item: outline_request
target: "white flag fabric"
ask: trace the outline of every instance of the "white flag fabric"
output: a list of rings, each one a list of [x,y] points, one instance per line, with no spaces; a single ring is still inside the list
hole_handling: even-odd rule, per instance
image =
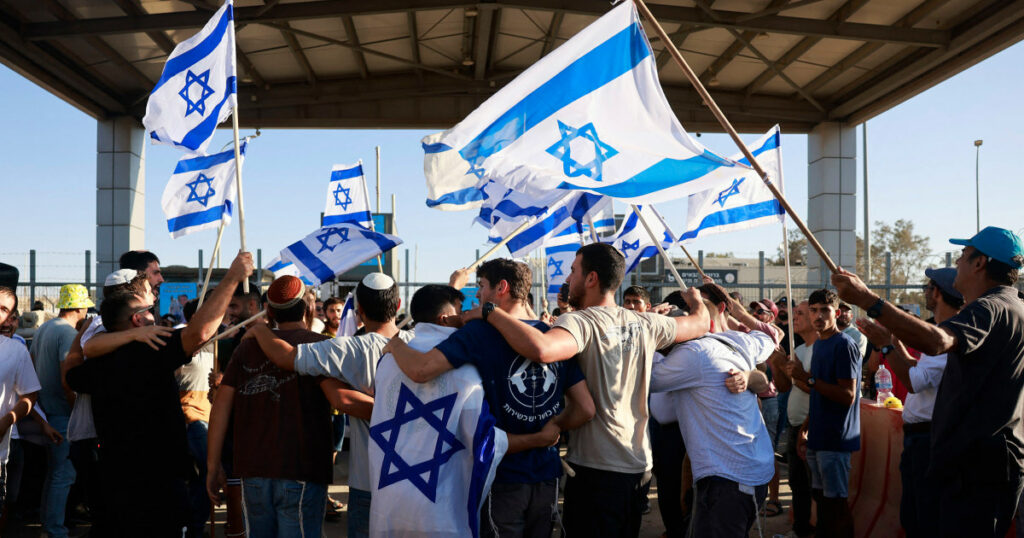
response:
[[[369,458],[373,500],[370,516],[370,535],[374,537],[479,537],[480,512],[492,484],[497,467],[508,446],[507,434],[498,428],[485,399],[480,377],[475,367],[468,365],[449,371],[426,383],[415,383],[402,373],[391,354],[387,354],[378,363],[375,382],[375,401],[370,424]],[[417,324],[415,337],[408,345],[420,351],[428,351],[452,333],[455,329],[428,324]]]
[[[339,321],[339,326],[335,336],[355,336],[358,329],[358,320],[357,322],[354,301],[354,295],[352,291],[347,296],[343,307],[342,314]]]
[[[446,151],[447,146],[438,143],[444,133],[438,133],[425,137],[421,143],[425,154],[424,169],[428,194],[426,205],[432,208],[445,211],[455,211],[479,208],[485,199],[478,185],[479,177],[466,172],[466,163],[456,152]]]
[[[161,204],[167,220],[168,231],[174,239],[197,231],[218,227],[222,219],[226,225],[230,223],[236,194],[235,163],[234,149],[207,156],[186,156],[179,160],[162,196]],[[240,157],[243,163],[248,142],[243,142],[240,148]]]
[[[304,284],[309,285],[313,284],[309,279],[303,276],[299,270],[293,263],[283,261],[280,256],[277,256],[264,266],[264,269],[272,272],[276,278],[286,275],[290,275],[300,278]]]
[[[601,207],[598,203],[602,197],[584,192],[570,192],[561,199],[549,206],[539,215],[523,220],[498,220],[491,228],[489,241],[497,243],[520,227],[524,221],[530,223],[526,229],[515,235],[507,244],[511,257],[524,257],[534,250],[543,246],[567,229],[572,229],[574,233],[578,233],[577,223],[587,215],[592,209]]]
[[[358,224],[368,229],[372,227],[372,217],[367,189],[361,161],[353,165],[335,165],[332,170],[331,177],[328,185],[326,205],[322,225],[328,225],[347,223],[353,223]]]
[[[353,223],[347,223],[322,227],[282,250],[280,256],[285,261],[294,263],[301,273],[317,285],[330,280],[363,262],[382,254],[402,243],[402,239],[392,235],[371,231]]]
[[[523,193],[539,197],[553,189],[585,190],[633,203],[647,203],[679,198],[705,189],[724,173],[734,173],[745,166],[714,154],[689,135],[676,118],[660,87],[655,59],[632,2],[623,2],[526,70],[432,144],[435,169],[427,168],[428,184],[446,177],[471,174],[480,179],[491,179]],[[453,153],[461,157],[448,156],[452,167],[440,168],[440,155]]]
[[[579,243],[569,243],[561,245],[549,246],[545,248],[547,285],[547,296],[550,304],[555,304],[559,290],[566,281],[568,275],[571,271],[571,266],[576,256],[576,252],[580,247]]]
[[[624,220],[622,226],[617,234],[608,241],[622,253],[625,258],[626,274],[633,270],[642,260],[659,254],[657,248],[635,212],[631,212]],[[639,206],[640,212],[656,237],[661,238],[661,245],[667,252],[674,243],[670,233],[654,213],[649,206]]]
[[[751,170],[734,176],[730,176],[707,191],[689,196],[686,230],[679,239],[683,243],[711,234],[741,230],[783,221],[784,210],[757,173]],[[758,162],[768,174],[773,184],[784,194],[782,168],[780,127],[777,125],[748,147]]]
[[[237,105],[235,50],[235,36],[232,0],[226,0],[200,32],[176,46],[169,56],[162,73],[149,97],[143,124],[153,143],[167,144],[191,152],[204,153],[218,124],[225,120]]]

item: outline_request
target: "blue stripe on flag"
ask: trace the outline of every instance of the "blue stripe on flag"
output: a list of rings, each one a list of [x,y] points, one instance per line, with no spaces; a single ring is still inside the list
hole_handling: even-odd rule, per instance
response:
[[[487,402],[484,398],[481,402],[480,414],[473,437],[472,456],[473,460],[467,502],[468,522],[474,538],[479,537],[479,517],[486,483],[494,463],[495,451],[496,420],[490,411]]]
[[[695,230],[685,232],[679,240],[690,239],[694,238],[704,229],[775,215],[780,215],[785,213],[778,200],[772,200],[747,205],[716,212],[706,216]]]
[[[563,206],[558,208],[555,212],[514,237],[506,244],[510,252],[516,252],[545,236],[564,222],[570,215],[569,210]]]
[[[355,213],[336,215],[324,216],[322,225],[332,225],[346,223],[359,224],[370,221],[372,217],[369,211],[365,211]]]
[[[459,151],[463,158],[472,163],[478,163],[512,143],[530,129],[571,103],[603,86],[632,69],[652,53],[646,36],[638,24],[634,23],[622,30],[575,61],[514,105]]]
[[[179,160],[173,172],[175,174],[204,170],[231,160],[234,158],[234,151],[232,149],[212,155],[196,157],[191,159]],[[244,155],[247,142],[241,145],[240,150],[240,154]]]
[[[333,270],[326,265],[309,250],[301,240],[287,247],[287,248],[298,260],[314,274],[321,283],[331,280],[335,276]]]
[[[266,269],[270,271],[274,272],[293,264],[282,261],[279,261]]]
[[[655,256],[659,254],[659,252],[655,246],[651,245],[644,248],[638,256],[634,259],[632,264],[625,269],[625,274],[627,274],[637,267],[641,261],[650,257]]]
[[[334,170],[332,171],[330,180],[331,182],[355,177],[359,177],[363,175],[362,165],[357,165],[356,167],[340,170]]]
[[[220,220],[225,212],[231,216],[231,204],[229,200],[222,205],[200,211],[181,215],[167,220],[168,231],[172,233],[180,230],[186,228]]]
[[[553,285],[549,285],[547,294],[548,293],[549,295],[553,295],[558,294],[562,285],[560,284],[551,284]]]
[[[523,207],[509,200],[506,199],[501,201],[495,206],[493,210],[501,213],[510,218],[522,216],[534,216],[542,214],[549,209],[545,206],[529,206]]]
[[[594,229],[609,228],[614,228],[615,224],[614,219],[604,219],[593,222]]]
[[[215,28],[205,39],[192,49],[166,62],[162,75],[151,92],[151,94],[155,92],[167,81],[203,59],[219,46],[225,36],[229,23],[233,18],[233,6],[229,5],[222,15]]]
[[[775,130],[774,135],[768,138],[762,146],[752,152],[752,153],[755,158],[763,152],[777,149],[780,147],[781,137],[779,130]],[[736,161],[750,166],[750,162],[744,157],[738,161]]]
[[[225,94],[221,102],[216,105],[208,116],[199,124],[183,137],[180,145],[193,150],[197,149],[199,146],[211,136],[219,120],[219,111],[231,96],[235,94],[237,90],[236,85],[236,77],[231,76],[227,80]]]
[[[451,150],[453,148],[443,143],[440,142],[431,144],[422,143],[422,147],[425,153],[430,154],[434,153],[438,153]]]
[[[580,247],[580,245],[573,243],[570,244],[547,247],[545,249],[546,256],[554,253],[571,251],[573,252],[577,251]]]
[[[386,235],[365,229],[359,231],[364,238],[374,241],[377,245],[382,255],[386,252],[396,247],[397,243],[393,241]]]
[[[425,204],[429,207],[435,207],[439,205],[448,204],[462,205],[477,201],[484,200],[484,193],[478,187],[469,187],[444,194],[435,200],[427,199]]]
[[[682,160],[674,159],[664,159],[623,182],[602,187],[583,187],[567,182],[562,183],[556,188],[571,190],[586,190],[617,198],[634,198],[646,195],[700,178],[723,165],[722,161],[707,152],[705,154]]]

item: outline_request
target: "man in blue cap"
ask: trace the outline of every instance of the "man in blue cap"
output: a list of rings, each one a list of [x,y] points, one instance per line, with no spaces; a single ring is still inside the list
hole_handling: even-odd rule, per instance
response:
[[[884,301],[868,289],[857,276],[843,270],[831,277],[842,299],[859,306],[905,344],[931,356],[947,353],[947,364],[936,396],[931,425],[931,460],[926,474],[933,481],[938,500],[931,513],[942,536],[1003,536],[1007,532],[1021,492],[1024,461],[1024,428],[1022,424],[1024,381],[1024,297],[1013,287],[1024,264],[1024,246],[1016,235],[1007,229],[987,227],[970,239],[951,239],[951,243],[964,246],[957,263],[953,287],[962,295],[966,304],[960,312],[937,325],[930,325]]]

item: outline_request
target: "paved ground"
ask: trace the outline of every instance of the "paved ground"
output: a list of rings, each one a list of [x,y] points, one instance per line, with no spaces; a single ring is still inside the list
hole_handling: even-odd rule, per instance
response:
[[[751,537],[766,537],[784,536],[791,530],[790,515],[790,493],[785,474],[785,466],[782,466],[782,478],[780,488],[780,499],[786,511],[781,515],[760,520],[765,526],[760,534],[755,526],[750,533]],[[641,538],[659,538],[664,530],[660,517],[656,498],[657,492],[656,480],[651,486],[651,512],[644,516],[640,534]],[[1,533],[4,538],[37,538],[42,536],[38,522],[11,525]],[[325,522],[323,536],[328,537],[346,537],[347,519],[344,513],[340,520]],[[347,482],[347,452],[339,454],[335,475],[335,481],[343,484]],[[344,485],[332,485],[329,489],[329,494],[334,498],[348,505],[348,487]],[[223,537],[225,512],[223,506],[216,511],[216,537]],[[87,525],[72,529],[71,537],[84,536],[87,532]],[[561,535],[556,531],[555,537]]]

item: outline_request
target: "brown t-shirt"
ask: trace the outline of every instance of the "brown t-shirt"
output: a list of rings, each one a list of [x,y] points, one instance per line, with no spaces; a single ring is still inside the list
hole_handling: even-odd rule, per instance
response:
[[[330,416],[331,407],[319,385],[324,378],[305,376],[278,368],[265,355],[253,339],[246,339],[236,348],[221,383],[234,388],[233,413],[234,471],[241,478],[256,477],[293,480],[327,484],[332,482],[332,434]],[[305,330],[274,330],[276,336],[293,345],[322,341],[327,337]]]

